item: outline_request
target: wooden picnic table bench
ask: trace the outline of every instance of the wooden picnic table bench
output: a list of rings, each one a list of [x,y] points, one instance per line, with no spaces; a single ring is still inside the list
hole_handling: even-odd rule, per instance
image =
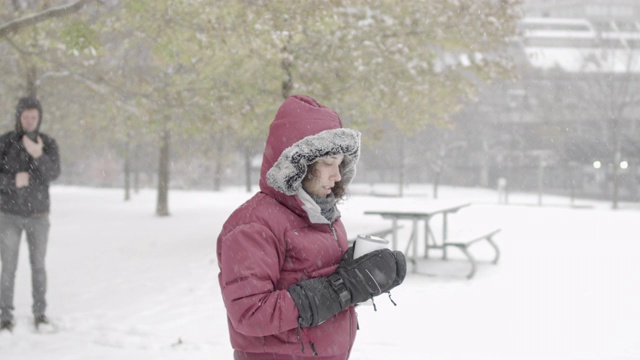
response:
[[[423,258],[429,258],[429,249],[438,249],[442,251],[442,259],[448,259],[447,248],[452,247],[458,248],[466,257],[469,261],[471,265],[471,269],[466,278],[472,278],[476,271],[476,261],[468,249],[472,245],[482,240],[486,240],[494,250],[496,254],[493,260],[494,265],[499,260],[499,250],[492,237],[501,230],[499,229],[492,229],[473,234],[466,236],[459,236],[453,239],[449,239],[449,230],[448,215],[458,212],[461,209],[471,205],[468,203],[464,203],[442,204],[432,204],[419,211],[373,210],[369,211],[365,211],[365,215],[378,215],[391,220],[392,248],[397,250],[398,232],[398,221],[403,220],[410,220],[412,223],[412,232],[406,246],[405,253],[409,259],[415,263],[420,257],[418,244],[419,240],[418,232],[420,220],[424,222],[424,247]],[[442,235],[439,241],[431,229],[430,220],[437,215],[442,215]],[[416,268],[414,265],[414,272]]]
[[[452,239],[448,239],[443,242],[443,258],[446,259],[446,247],[454,247],[459,249],[468,259],[471,265],[471,269],[467,276],[470,280],[474,275],[477,269],[476,260],[469,251],[468,248],[479,241],[486,240],[495,251],[495,255],[492,261],[493,264],[497,264],[500,256],[500,252],[498,246],[493,240],[494,235],[501,231],[498,227],[481,232],[469,235],[456,237]]]

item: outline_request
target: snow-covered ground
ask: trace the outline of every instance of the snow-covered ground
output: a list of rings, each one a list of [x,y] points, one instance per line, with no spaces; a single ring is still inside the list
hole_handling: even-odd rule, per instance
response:
[[[451,218],[452,231],[488,225],[502,228],[496,239],[502,252],[499,265],[482,264],[473,280],[463,278],[469,268],[463,261],[430,262],[425,274],[408,274],[404,284],[392,292],[396,308],[383,295],[376,300],[377,312],[367,305],[358,307],[360,328],[351,359],[640,359],[640,205],[623,203],[620,210],[612,211],[609,203],[577,200],[572,208],[567,198],[543,197],[543,206],[537,206],[537,195],[511,194],[510,205],[499,205],[494,190],[441,187],[440,200],[431,199],[429,187],[410,186],[403,198],[380,196],[394,192],[394,186],[354,185],[353,194],[340,208],[351,236],[390,225],[385,219],[363,215],[363,210],[387,208],[418,209],[428,203],[461,200],[474,203]],[[170,218],[154,217],[155,191],[143,190],[129,202],[123,202],[123,190],[78,188],[57,186],[52,188],[53,206],[47,263],[49,274],[49,315],[58,326],[56,333],[35,333],[31,324],[30,274],[26,243],[22,243],[16,287],[16,327],[13,333],[0,333],[0,359],[96,359],[232,359],[224,308],[217,283],[215,244],[218,232],[231,211],[251,195],[238,188],[220,192],[170,191]],[[477,244],[478,257],[491,259],[487,246]],[[401,232],[402,238],[409,236],[410,225],[406,223]]]

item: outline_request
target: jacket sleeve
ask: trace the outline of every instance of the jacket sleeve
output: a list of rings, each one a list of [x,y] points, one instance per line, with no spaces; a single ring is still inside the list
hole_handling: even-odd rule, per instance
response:
[[[220,269],[219,278],[221,289],[228,316],[235,330],[247,336],[264,336],[278,334],[297,327],[298,310],[290,294],[286,289],[278,290],[277,286],[280,276],[280,270],[284,260],[285,250],[271,230],[263,225],[253,223],[240,226],[219,239],[219,265]]]
[[[15,188],[15,175],[9,171],[9,166],[7,161],[6,148],[7,138],[4,136],[0,138],[0,191],[7,192]]]
[[[39,158],[34,160],[35,169],[31,171],[33,175],[38,177],[42,181],[48,183],[57,179],[60,174],[60,162],[58,146],[55,140],[52,138],[47,137],[44,144],[43,153]]]

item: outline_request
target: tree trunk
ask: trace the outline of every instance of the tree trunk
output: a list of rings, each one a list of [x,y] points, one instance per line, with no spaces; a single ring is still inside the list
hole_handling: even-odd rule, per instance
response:
[[[293,89],[293,76],[291,70],[293,66],[291,58],[292,58],[291,54],[289,53],[288,46],[291,41],[291,35],[288,36],[287,42],[281,50],[281,67],[285,73],[285,76],[282,83],[282,95],[285,100],[290,96]]]
[[[441,176],[441,169],[440,169],[436,171],[434,175],[433,192],[433,197],[434,199],[438,199],[438,189]]]
[[[170,146],[170,131],[166,129],[162,133],[159,161],[158,180],[157,197],[156,216],[169,216],[168,199],[170,169],[169,168]]]
[[[478,182],[479,186],[484,187],[489,187],[490,182],[489,181],[489,161],[486,156],[484,156],[479,168]]]
[[[544,174],[545,166],[546,166],[544,161],[541,157],[539,160],[538,169],[538,206],[542,206],[543,199],[544,183]]]
[[[214,191],[220,191],[221,187],[221,183],[223,170],[223,160],[224,146],[222,140],[222,136],[218,137],[216,136],[217,139],[213,140],[216,142],[215,147],[215,157],[214,155],[215,160],[213,178],[213,183]]]
[[[618,209],[619,195],[619,181],[621,154],[619,149],[615,149],[613,158],[612,177],[612,209]]]
[[[220,191],[221,187],[222,167],[222,165],[219,156],[218,159],[215,161],[213,175],[213,190],[216,191]]]
[[[613,148],[612,160],[613,164],[612,169],[612,209],[618,209],[619,193],[619,182],[621,155],[621,150],[619,130],[619,122],[618,117],[614,116],[611,120],[610,124],[611,128],[611,132]]]
[[[37,97],[37,88],[36,84],[37,70],[35,65],[31,64],[30,64],[27,69],[26,80],[26,84],[27,96],[33,97]]]
[[[126,140],[125,146],[124,163],[124,188],[125,192],[124,197],[124,201],[129,201],[131,197],[130,196],[131,163],[130,158],[131,155],[130,150],[130,137],[128,136]]]
[[[406,159],[405,154],[405,143],[401,134],[398,138],[399,140],[399,150],[400,158],[398,162],[400,164],[399,175],[398,193],[399,197],[403,197],[404,193],[404,185],[406,181],[405,176]]]
[[[252,191],[251,160],[251,155],[250,153],[247,149],[244,153],[245,163],[245,184],[247,192],[251,192]]]
[[[139,150],[139,145],[136,141],[136,144],[134,145],[133,166],[133,175],[134,177],[133,182],[133,186],[135,194],[139,193],[140,183],[140,171]]]

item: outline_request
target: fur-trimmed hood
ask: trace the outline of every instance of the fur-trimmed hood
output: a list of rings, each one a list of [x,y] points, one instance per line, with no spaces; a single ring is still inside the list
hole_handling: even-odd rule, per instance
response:
[[[342,182],[347,186],[354,177],[360,149],[360,133],[354,130],[342,128],[342,123],[339,117],[333,110],[320,104],[312,98],[301,95],[295,95],[288,98],[279,109],[271,125],[262,162],[260,185],[262,191],[269,194],[282,202],[286,196],[291,196],[297,194],[305,177],[308,165],[325,156],[344,154],[344,159],[341,165]]]

